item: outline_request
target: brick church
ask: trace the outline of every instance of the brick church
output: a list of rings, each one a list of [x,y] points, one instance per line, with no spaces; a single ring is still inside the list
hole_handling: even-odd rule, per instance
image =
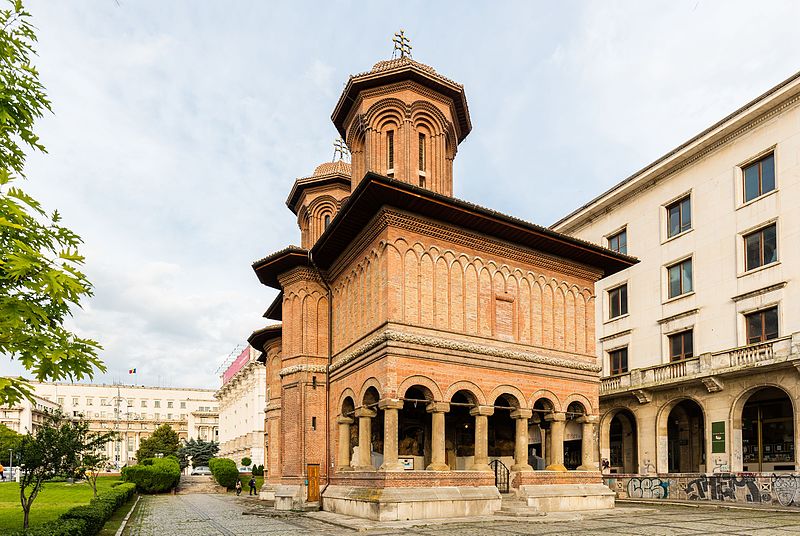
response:
[[[264,354],[268,378],[264,499],[274,499],[277,508],[296,508],[316,503],[326,510],[380,520],[484,515],[500,509],[505,492],[534,509],[545,511],[613,507],[613,494],[603,486],[598,466],[596,430],[600,368],[595,351],[595,282],[637,262],[629,257],[453,197],[453,160],[472,127],[464,87],[409,57],[405,49],[399,58],[378,62],[370,71],[350,77],[331,117],[352,156],[349,163],[341,159],[319,165],[311,176],[296,180],[286,201],[301,230],[300,246],[289,246],[252,264],[260,283],[280,291],[264,317],[282,322],[253,332],[248,341]],[[530,185],[546,188],[548,178],[540,177]]]

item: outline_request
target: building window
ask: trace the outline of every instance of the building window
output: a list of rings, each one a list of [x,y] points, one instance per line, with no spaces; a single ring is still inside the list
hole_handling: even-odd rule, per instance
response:
[[[743,168],[744,192],[744,201],[747,202],[775,189],[774,153],[769,155]]]
[[[777,261],[777,250],[776,225],[774,224],[744,236],[745,250],[745,270],[748,271]]]
[[[107,399],[103,398],[101,398],[100,401],[100,405],[103,406],[109,405],[107,403]]]
[[[690,196],[686,197],[667,206],[666,208],[668,219],[668,237],[672,237],[691,229],[691,209]]]
[[[615,318],[624,315],[628,313],[627,294],[627,284],[625,284],[608,291],[609,301],[609,318]]]
[[[173,401],[168,401],[167,404],[167,408],[173,408]]]
[[[154,401],[154,408],[160,408],[160,402],[161,401],[158,400]]]
[[[387,166],[388,170],[387,174],[391,177],[393,176],[394,168],[394,131],[391,130],[387,132]]]
[[[61,406],[65,405],[64,404],[64,398],[62,397],[58,397],[58,404]]]
[[[73,397],[72,400],[72,405],[75,406],[79,405],[79,398],[77,397]]]
[[[328,214],[327,213],[324,217],[324,228],[325,230],[329,227],[331,219],[331,216]]]
[[[186,403],[187,402],[184,401],[180,402],[180,409],[186,409]]]
[[[690,258],[671,266],[667,268],[668,272],[668,295],[670,299],[693,291],[692,276],[692,259]]]
[[[747,344],[752,344],[764,342],[778,337],[778,318],[777,307],[766,309],[745,315],[747,335]]]
[[[141,402],[141,406],[142,408],[146,408],[148,405],[147,406],[147,402],[146,400],[142,400]]]
[[[609,352],[610,366],[610,371],[611,375],[616,375],[626,373],[628,370],[628,351],[627,347],[625,347]]]
[[[670,361],[677,361],[693,357],[693,330],[690,329],[679,333],[674,334],[669,336]]]
[[[624,229],[616,234],[608,237],[608,248],[618,253],[627,254],[627,236],[626,229]]]

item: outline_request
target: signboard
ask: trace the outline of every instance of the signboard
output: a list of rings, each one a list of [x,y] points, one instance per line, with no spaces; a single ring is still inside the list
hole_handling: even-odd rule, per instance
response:
[[[248,345],[223,373],[222,383],[225,384],[250,361],[250,346]]]
[[[725,421],[720,421],[718,422],[712,422],[711,430],[712,434],[712,453],[726,453],[725,444]]]

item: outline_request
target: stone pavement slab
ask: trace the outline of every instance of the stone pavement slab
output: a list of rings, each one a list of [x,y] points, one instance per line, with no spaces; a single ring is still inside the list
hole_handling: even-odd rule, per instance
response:
[[[353,535],[386,536],[400,534],[406,536],[434,535],[441,536],[511,536],[523,535],[574,536],[598,535],[653,536],[686,535],[702,536],[715,535],[781,536],[800,533],[800,513],[658,505],[648,508],[621,505],[612,512],[584,512],[553,514],[541,517],[523,518],[495,516],[467,519],[426,520],[381,523],[323,512],[278,512],[258,500],[230,495],[198,495],[143,496],[124,531],[124,536],[204,536],[261,535],[274,536],[311,534],[325,536]]]

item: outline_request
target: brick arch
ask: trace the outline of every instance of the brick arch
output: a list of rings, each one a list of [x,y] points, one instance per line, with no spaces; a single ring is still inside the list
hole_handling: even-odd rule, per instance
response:
[[[443,400],[449,402],[456,393],[461,390],[468,391],[474,396],[479,405],[486,405],[486,398],[483,392],[478,385],[470,381],[462,380],[463,381],[458,381],[452,384],[447,390]]]
[[[389,97],[380,100],[371,105],[367,111],[363,115],[365,121],[372,129],[380,129],[382,124],[387,116],[390,116],[398,122],[398,126],[401,126],[408,114],[407,105],[400,99],[393,97]]]
[[[345,401],[350,398],[355,407],[358,398],[352,389],[348,387],[340,394],[339,399],[338,406],[338,410],[341,414]]]
[[[540,389],[533,393],[529,399],[529,407],[532,408],[534,407],[537,401],[543,398],[548,400],[552,403],[554,412],[562,412],[562,407],[561,403],[559,399],[552,391],[545,389]]]
[[[442,401],[443,399],[442,393],[435,381],[427,377],[419,375],[414,375],[406,378],[399,385],[397,392],[400,398],[404,397],[407,390],[411,387],[417,385],[425,387],[433,397],[433,401]]]
[[[521,391],[516,387],[509,385],[499,385],[493,389],[488,398],[491,404],[494,404],[498,397],[505,394],[510,395],[516,399],[518,404],[518,408],[527,409],[527,400]]]
[[[563,407],[566,410],[572,402],[577,402],[581,403],[586,411],[587,415],[591,415],[594,414],[594,409],[588,398],[584,395],[576,393],[571,394],[564,400]]]
[[[363,404],[364,398],[366,395],[367,390],[371,387],[375,388],[377,390],[379,399],[384,394],[384,390],[378,379],[374,377],[369,377],[362,385],[359,392],[359,397],[357,400],[358,404]]]

